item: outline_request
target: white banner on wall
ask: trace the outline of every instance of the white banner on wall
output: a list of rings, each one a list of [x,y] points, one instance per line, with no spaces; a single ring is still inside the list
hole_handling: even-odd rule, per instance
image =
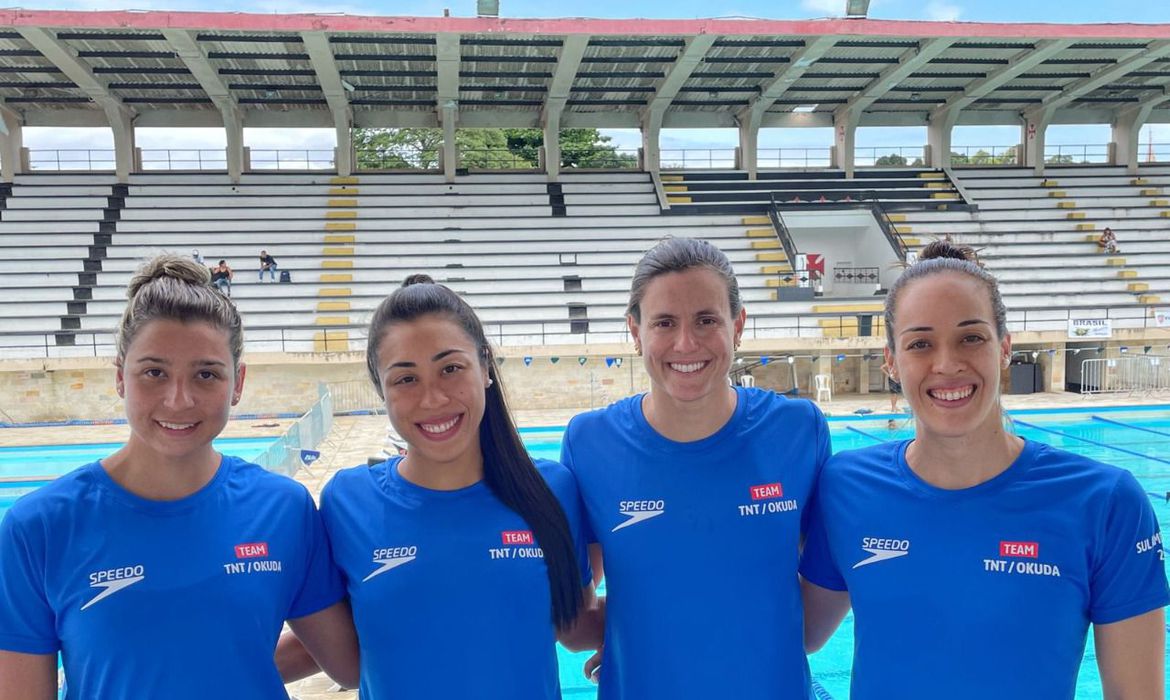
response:
[[[1154,314],[1156,326],[1161,327],[1170,327],[1170,308],[1154,309]]]
[[[1091,339],[1108,338],[1112,337],[1112,328],[1110,319],[1083,319],[1071,318],[1068,322],[1068,337],[1074,339]]]

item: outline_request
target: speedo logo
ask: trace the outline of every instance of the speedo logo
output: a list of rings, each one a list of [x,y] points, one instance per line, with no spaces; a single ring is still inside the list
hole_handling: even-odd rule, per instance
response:
[[[878,538],[864,537],[862,541],[861,548],[871,556],[858,562],[852,568],[854,569],[884,561],[909,555],[910,544],[909,540],[902,539]]]
[[[92,572],[89,576],[90,587],[103,589],[95,596],[79,609],[85,610],[100,601],[145,579],[145,573],[143,564]]]
[[[661,499],[656,500],[624,500],[619,502],[619,514],[628,518],[613,528],[610,532],[614,532],[664,514],[665,510],[665,502]]]
[[[361,581],[364,583],[395,568],[415,560],[417,556],[417,546],[407,546],[403,547],[381,548],[373,550],[373,561],[378,567]]]

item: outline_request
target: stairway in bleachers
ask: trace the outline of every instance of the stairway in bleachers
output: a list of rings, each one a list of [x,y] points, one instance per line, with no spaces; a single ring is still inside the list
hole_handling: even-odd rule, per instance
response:
[[[853,179],[846,179],[843,171],[831,170],[787,171],[760,171],[755,180],[749,180],[746,171],[692,171],[663,173],[660,178],[670,206],[670,214],[721,213],[765,214],[773,198],[785,208],[813,208],[819,204],[846,204],[865,201],[879,201],[887,210],[944,209],[962,203],[961,197],[942,171],[914,169],[858,169]]]

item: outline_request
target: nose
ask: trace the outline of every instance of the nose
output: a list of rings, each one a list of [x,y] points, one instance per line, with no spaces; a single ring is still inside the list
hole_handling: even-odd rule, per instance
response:
[[[447,403],[449,399],[444,389],[439,382],[425,382],[423,388],[423,395],[419,405],[426,409],[440,408]]]
[[[936,351],[934,357],[934,363],[933,371],[938,374],[955,374],[962,371],[965,367],[965,363],[957,350],[944,346],[940,346]]]
[[[186,409],[195,405],[195,401],[191,385],[188,381],[182,378],[177,378],[170,382],[169,391],[166,397],[166,404],[168,408],[175,409]]]
[[[684,353],[693,351],[698,348],[698,344],[695,330],[689,326],[684,324],[679,326],[678,331],[675,337],[674,348],[677,352]]]

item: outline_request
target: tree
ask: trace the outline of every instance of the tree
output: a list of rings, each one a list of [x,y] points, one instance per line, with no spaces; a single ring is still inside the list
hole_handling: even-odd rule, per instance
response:
[[[907,166],[907,161],[905,157],[896,153],[885,155],[876,159],[875,164],[877,166],[882,166],[903,167]]]
[[[358,167],[366,169],[387,169],[404,168],[433,169],[441,166],[442,130],[430,128],[390,128],[386,129],[354,129],[354,143],[358,156]],[[456,145],[459,152],[461,167],[481,169],[535,169],[539,161],[538,153],[543,143],[542,129],[456,129]],[[595,129],[565,129],[560,132],[561,160],[562,167],[601,168],[627,168],[636,166],[637,160],[632,154],[618,154],[609,137],[603,136]]]

